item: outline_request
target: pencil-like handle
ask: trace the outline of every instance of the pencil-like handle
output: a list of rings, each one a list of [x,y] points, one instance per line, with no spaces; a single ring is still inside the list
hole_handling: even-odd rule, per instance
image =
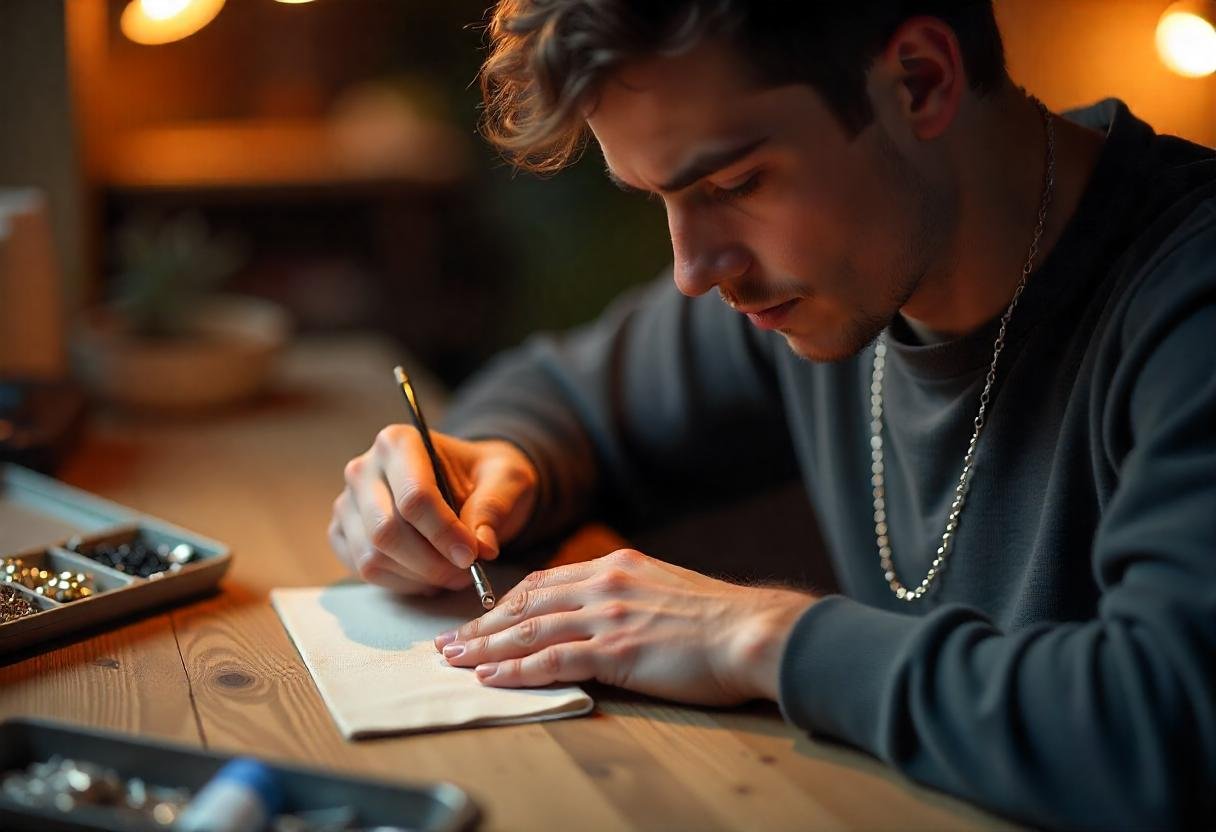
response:
[[[483,608],[489,610],[495,606],[496,600],[493,589],[486,574],[480,562],[475,560],[470,568],[474,583],[474,587],[477,592]]]
[[[434,473],[437,485],[445,502],[454,512],[458,513],[458,508],[448,482],[443,466],[436,450],[419,401],[407,374],[401,366],[395,366],[394,375],[406,401],[411,420],[420,434]],[[492,609],[496,603],[496,597],[489,580],[480,562],[475,559],[469,568],[473,579],[473,584],[483,608],[487,610]]]
[[[405,398],[410,418],[420,435],[433,469],[438,487],[445,502],[454,511],[458,510],[441,462],[435,447],[419,401],[407,374],[401,366],[395,366],[394,374]]]

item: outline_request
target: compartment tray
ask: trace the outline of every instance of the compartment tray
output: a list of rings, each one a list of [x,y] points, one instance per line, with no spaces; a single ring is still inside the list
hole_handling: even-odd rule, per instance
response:
[[[174,572],[167,572],[152,579],[133,576],[128,580],[97,562],[87,570],[99,578],[98,587],[105,589],[90,597],[63,603],[54,603],[42,611],[0,626],[0,657],[69,635],[99,631],[102,625],[146,611],[161,608],[213,590],[231,565],[232,555],[227,546],[145,514],[134,511],[58,481],[11,464],[0,464],[0,518],[32,518],[30,527],[0,528],[0,560],[10,557],[33,559],[63,556],[59,551],[74,537],[80,537],[82,546],[140,535],[150,540],[189,543],[196,551],[195,559]],[[35,541],[28,539],[30,533],[44,530],[59,537]],[[83,554],[70,556],[77,564],[90,562]],[[5,541],[26,543],[21,548],[4,546]]]
[[[116,770],[125,780],[136,776],[156,785],[187,788],[195,793],[232,757],[174,744],[40,720],[19,719],[0,722],[0,772],[24,768],[30,763],[57,755],[98,764]],[[465,792],[452,784],[406,785],[331,774],[319,770],[263,761],[277,776],[285,795],[288,811],[303,811],[341,806],[356,807],[360,827],[394,826],[433,832],[456,832],[473,828],[480,813]],[[96,807],[80,807],[71,816],[52,809],[36,809],[16,803],[0,793],[0,830],[114,830],[118,832],[141,832],[165,829],[139,817],[122,815]]]

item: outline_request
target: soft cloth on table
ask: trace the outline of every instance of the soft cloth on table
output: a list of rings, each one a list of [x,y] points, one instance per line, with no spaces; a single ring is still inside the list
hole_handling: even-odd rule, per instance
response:
[[[460,727],[514,724],[587,714],[593,707],[593,700],[579,687],[553,687],[541,689],[505,689],[482,686],[471,669],[451,667],[433,645],[434,636],[474,618],[481,611],[471,591],[432,598],[401,598],[372,585],[340,585],[330,587],[278,589],[271,592],[271,601],[299,651],[340,730],[347,739]]]

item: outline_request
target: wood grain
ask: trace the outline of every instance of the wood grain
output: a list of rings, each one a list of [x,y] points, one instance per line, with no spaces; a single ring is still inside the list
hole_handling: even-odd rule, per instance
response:
[[[0,718],[14,716],[49,718],[199,745],[201,740],[190,696],[190,688],[168,616],[157,616],[0,667]]]
[[[169,422],[113,417],[102,419],[64,476],[69,482],[230,544],[236,556],[221,595],[0,668],[0,717],[35,714],[166,737],[399,782],[451,781],[466,789],[483,809],[485,829],[661,830],[919,828],[1002,827],[1002,822],[941,795],[917,788],[865,755],[812,741],[784,723],[773,705],[724,710],[688,708],[597,686],[598,713],[590,718],[356,742],[344,742],[267,598],[272,587],[321,585],[348,577],[328,547],[325,531],[345,461],[366,449],[382,426],[404,416],[389,370],[397,357],[377,341],[344,340],[301,344],[289,355],[275,392],[258,405],[198,422]],[[626,543],[610,529],[590,525],[563,547],[557,556],[565,562],[601,555]],[[438,389],[412,367],[430,418],[437,421],[443,401]]]

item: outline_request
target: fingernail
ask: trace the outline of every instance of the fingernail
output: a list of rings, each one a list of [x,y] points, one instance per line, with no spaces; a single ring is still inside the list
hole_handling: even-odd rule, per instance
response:
[[[478,678],[482,680],[492,677],[496,672],[498,668],[498,663],[487,663],[476,667],[475,672]]]
[[[465,651],[465,646],[457,643],[445,645],[442,650],[444,657],[450,659],[460,657]]]
[[[457,630],[450,630],[441,633],[435,637],[435,645],[441,650],[455,640],[457,636]]]
[[[483,524],[476,529],[476,538],[489,549],[492,554],[497,555],[499,551],[499,546],[497,536],[493,528],[488,525]]]
[[[453,563],[462,568],[468,568],[473,562],[475,558],[474,554],[470,548],[462,544],[457,544],[450,549],[450,557]]]

